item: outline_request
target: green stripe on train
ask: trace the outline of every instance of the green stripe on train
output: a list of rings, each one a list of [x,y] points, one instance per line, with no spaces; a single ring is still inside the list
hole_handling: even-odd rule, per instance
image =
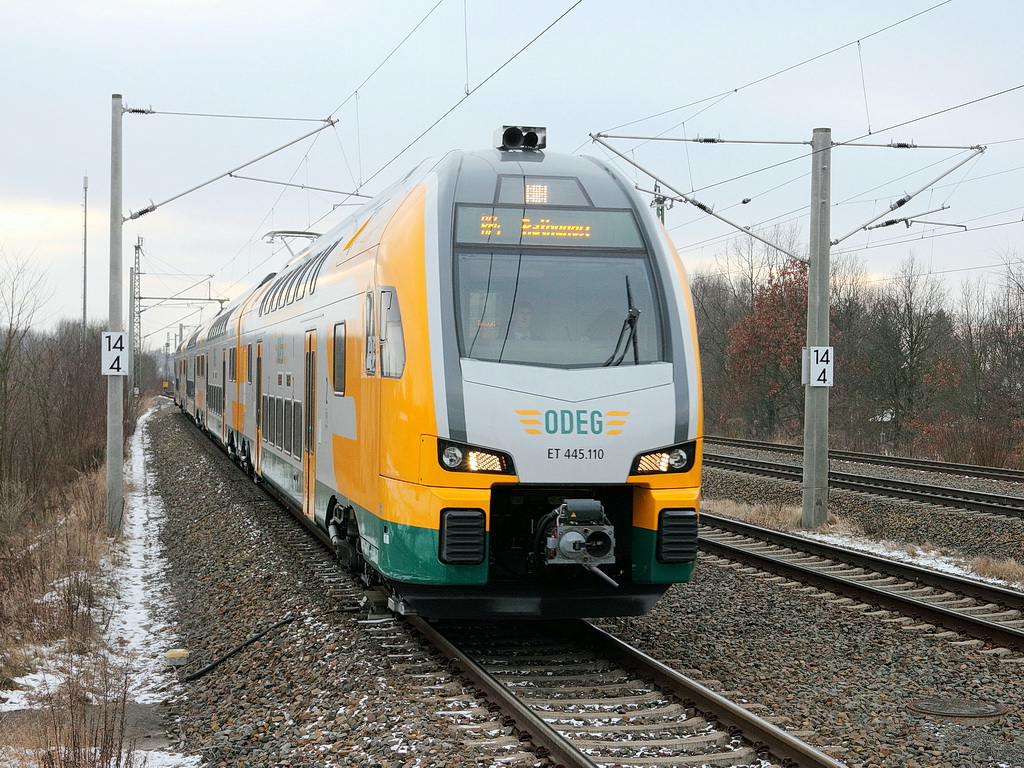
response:
[[[439,530],[405,525],[385,521],[373,514],[359,510],[357,517],[367,559],[388,578],[411,583],[429,584],[474,585],[488,583],[488,569],[486,551],[483,564],[470,566],[466,565],[457,566],[442,564],[438,558],[439,548]]]
[[[632,532],[632,556],[633,560],[632,575],[634,583],[673,583],[690,581],[695,566],[695,562],[667,564],[658,562],[656,558],[657,532],[645,528],[633,527]]]

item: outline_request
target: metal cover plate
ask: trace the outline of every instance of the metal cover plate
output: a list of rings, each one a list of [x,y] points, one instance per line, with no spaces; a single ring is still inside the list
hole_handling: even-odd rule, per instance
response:
[[[930,699],[910,702],[907,706],[910,710],[927,715],[957,718],[987,718],[998,717],[1007,713],[1009,709],[1002,705],[987,702],[957,699]]]

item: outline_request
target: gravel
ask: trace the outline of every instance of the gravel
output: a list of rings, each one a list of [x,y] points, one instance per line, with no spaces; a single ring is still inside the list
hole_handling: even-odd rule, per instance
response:
[[[478,751],[466,741],[480,736],[454,726],[490,718],[455,714],[474,706],[473,694],[446,670],[444,661],[424,652],[412,632],[393,619],[371,620],[357,608],[358,592],[325,551],[175,410],[165,409],[149,421],[157,490],[163,497],[167,512],[163,533],[178,641],[191,655],[181,675],[191,674],[273,624],[292,616],[296,619],[266,634],[197,680],[180,684],[184,692],[167,702],[169,732],[175,751],[201,755],[210,766],[371,766],[382,768],[412,768],[416,766],[475,766]]]
[[[357,593],[329,556],[179,414],[167,408],[148,421],[157,487],[167,511],[163,534],[178,642],[192,653],[184,674],[192,673],[278,621],[295,618],[246,647],[197,680],[180,685],[184,692],[167,702],[169,732],[175,751],[201,755],[210,766],[371,766],[378,768],[493,765],[473,742],[482,736],[458,727],[491,718],[460,681],[398,621],[371,621],[355,609]],[[961,768],[972,766],[1024,766],[1024,731],[1019,698],[1024,686],[1024,665],[1016,655],[1006,656],[959,636],[941,637],[890,616],[852,609],[846,600],[703,556],[692,583],[674,586],[648,616],[601,621],[624,639],[679,669],[690,671],[754,706],[762,716],[779,718],[811,743],[850,765]],[[981,522],[850,494],[832,494],[832,503],[899,538],[1004,553],[1020,550],[1024,536],[1020,524],[991,519]],[[947,697],[1006,705],[1010,712],[988,724],[947,721],[908,710],[911,701]],[[768,501],[795,493],[780,483],[707,471],[704,495]],[[977,541],[965,544],[965,532],[978,532]],[[526,755],[519,764],[537,764]]]

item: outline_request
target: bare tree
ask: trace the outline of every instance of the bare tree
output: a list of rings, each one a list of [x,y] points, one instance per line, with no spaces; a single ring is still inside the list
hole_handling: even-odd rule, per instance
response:
[[[0,246],[0,483],[18,481],[23,462],[19,461],[24,438],[32,425],[32,414],[26,407],[26,369],[31,353],[30,344],[32,329],[39,311],[47,297],[43,274],[29,267],[27,263],[9,257],[4,249]]]
[[[895,449],[906,452],[911,449],[916,436],[915,427],[926,418],[936,392],[937,381],[934,373],[941,359],[943,349],[954,341],[952,324],[944,308],[945,290],[939,280],[922,272],[912,253],[902,264],[895,278],[879,290],[872,307],[872,324],[870,331],[871,376],[875,389],[874,401],[877,415],[888,426],[888,436]]]
[[[867,283],[862,260],[856,255],[837,255],[831,259],[830,290],[830,340],[836,351],[836,372],[835,383],[830,396],[830,427],[832,434],[831,442],[835,447],[853,450],[877,450],[877,422],[873,404],[874,387],[872,383],[873,367],[869,340],[865,330],[868,326],[872,292]]]
[[[741,236],[730,241],[727,250],[715,256],[715,269],[695,273],[691,281],[691,290],[694,298],[701,353],[701,363],[705,397],[705,423],[707,432],[742,435],[751,432],[746,418],[739,416],[733,396],[738,391],[729,369],[730,329],[752,316],[755,310],[755,299],[791,257],[751,237]],[[794,225],[789,227],[778,226],[761,234],[791,252],[801,252],[799,228]]]

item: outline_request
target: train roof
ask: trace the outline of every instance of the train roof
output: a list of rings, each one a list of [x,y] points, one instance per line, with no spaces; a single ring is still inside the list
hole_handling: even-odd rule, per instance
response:
[[[544,204],[555,206],[610,208],[625,208],[631,205],[631,193],[622,177],[607,164],[588,156],[562,154],[543,150],[453,150],[442,156],[426,159],[292,257],[277,274],[288,273],[328,247],[350,237],[377,212],[391,202],[404,198],[406,192],[433,174],[438,178],[443,204],[530,204],[528,188],[532,184],[544,187],[549,196]],[[251,289],[227,304],[217,316],[204,324],[179,345],[179,352],[217,333],[239,306],[276,276],[272,273]]]

